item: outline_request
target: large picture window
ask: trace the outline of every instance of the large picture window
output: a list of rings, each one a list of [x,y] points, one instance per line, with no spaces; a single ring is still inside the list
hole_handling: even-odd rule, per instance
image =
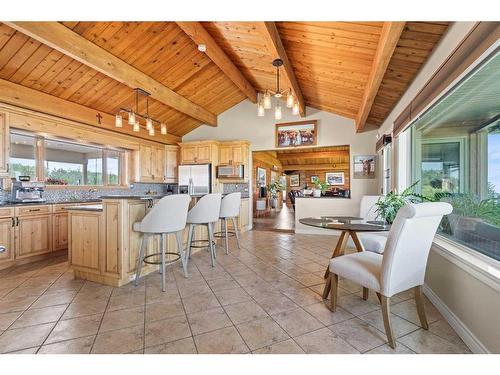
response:
[[[413,123],[409,130],[412,141],[412,181],[419,181],[418,188],[421,194],[429,200],[439,200],[451,202],[454,211],[444,219],[440,227],[440,234],[492,258],[500,261],[500,65],[500,52],[495,51],[458,83]]]

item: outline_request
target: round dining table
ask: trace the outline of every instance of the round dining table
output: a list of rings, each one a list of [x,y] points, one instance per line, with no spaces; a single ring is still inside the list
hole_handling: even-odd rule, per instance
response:
[[[309,217],[298,219],[301,224],[313,227],[332,230],[340,231],[341,233],[335,247],[331,258],[333,258],[343,254],[349,237],[351,237],[358,252],[364,251],[364,247],[357,234],[359,232],[385,232],[390,230],[390,225],[380,221],[375,221],[365,220],[359,217],[343,216],[321,216],[319,217]],[[327,298],[329,293],[331,284],[327,281],[323,293],[323,299]],[[363,298],[364,300],[368,299],[368,289],[363,287]],[[323,278],[327,279],[329,275],[329,265],[328,265]]]

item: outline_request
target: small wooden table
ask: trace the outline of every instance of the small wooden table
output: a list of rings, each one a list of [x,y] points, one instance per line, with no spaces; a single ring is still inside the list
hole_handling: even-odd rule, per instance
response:
[[[339,239],[336,245],[331,258],[333,258],[343,254],[349,237],[352,237],[353,241],[358,252],[364,251],[363,246],[356,232],[382,232],[390,230],[390,225],[376,221],[366,221],[363,219],[358,217],[340,216],[322,216],[320,217],[310,217],[299,219],[299,222],[306,225],[318,228],[328,229],[341,231]],[[323,293],[323,299],[327,298],[330,291],[331,284],[327,281]],[[363,299],[368,299],[368,289],[363,287]],[[328,265],[323,278],[327,279],[329,275],[329,265]]]

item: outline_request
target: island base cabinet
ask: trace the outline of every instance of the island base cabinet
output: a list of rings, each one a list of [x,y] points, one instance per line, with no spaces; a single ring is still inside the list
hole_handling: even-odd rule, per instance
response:
[[[102,232],[101,215],[85,212],[75,212],[70,214],[70,226],[72,230],[70,234],[69,242],[70,248],[70,263],[74,268],[86,271],[95,272],[99,273],[101,269],[100,264],[101,240],[100,242]]]
[[[51,237],[52,231],[51,232],[52,219],[52,215],[38,215],[36,216],[16,217],[15,242],[16,258],[21,258],[40,254],[47,253],[52,251]]]
[[[68,213],[62,213],[60,214],[54,214],[53,217],[53,249],[54,251],[66,249],[68,248]]]

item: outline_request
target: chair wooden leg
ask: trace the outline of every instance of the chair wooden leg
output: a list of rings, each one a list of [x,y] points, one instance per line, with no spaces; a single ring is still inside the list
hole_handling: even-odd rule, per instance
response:
[[[415,299],[417,308],[418,315],[423,329],[428,330],[428,324],[425,311],[423,295],[422,290],[422,286],[418,286],[414,288]]]
[[[380,304],[382,302],[381,295],[380,293],[376,292],[377,297],[379,301]]]
[[[366,300],[364,301],[368,300],[369,294],[369,289],[364,287],[363,288],[363,300]]]
[[[394,339],[391,323],[390,316],[390,298],[385,296],[381,295],[381,300],[382,312],[384,324],[385,329],[388,340],[389,346],[394,349],[396,348],[396,343]]]
[[[330,284],[330,309],[332,312],[336,312],[337,294],[338,290],[337,285],[338,287],[338,275],[331,273],[330,274],[329,278]]]

